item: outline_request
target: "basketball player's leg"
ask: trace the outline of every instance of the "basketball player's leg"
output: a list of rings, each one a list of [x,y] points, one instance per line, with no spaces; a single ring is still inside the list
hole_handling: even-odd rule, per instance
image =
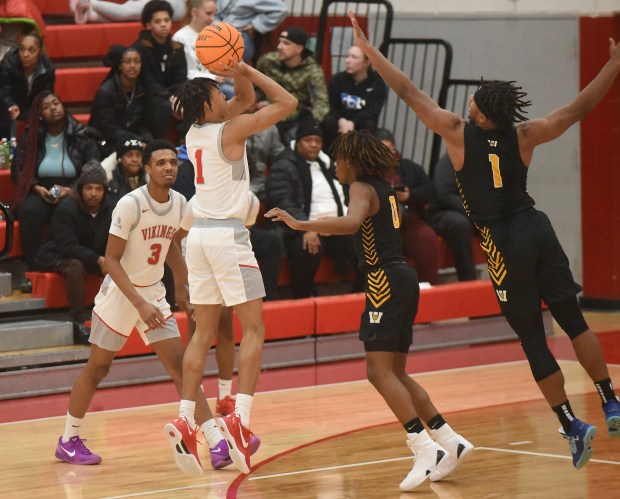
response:
[[[218,416],[225,416],[234,412],[235,402],[232,396],[232,380],[234,367],[235,347],[235,343],[233,335],[233,309],[230,307],[223,307],[221,313],[218,328],[216,350],[216,358],[218,369],[218,394],[216,404],[216,412]]]
[[[387,342],[377,340],[364,342],[366,353],[367,376],[370,381],[384,399],[407,433],[406,443],[416,456],[410,471],[400,484],[400,489],[404,491],[412,490],[423,482],[432,474],[437,471],[441,472],[446,465],[448,454],[446,450],[433,440],[424,427],[406,387],[394,372],[393,367],[395,352],[388,349],[395,347]]]
[[[93,313],[93,319],[90,338],[91,350],[87,363],[75,382],[71,391],[64,433],[59,439],[55,455],[59,459],[71,464],[86,465],[97,464],[101,462],[101,457],[90,452],[86,447],[80,437],[80,431],[86,413],[99,384],[107,375],[117,351],[124,345],[127,338],[111,330],[107,326],[97,315]],[[132,321],[130,312],[127,317]]]
[[[242,327],[243,337],[240,345],[238,363],[238,393],[253,395],[255,390],[262,363],[262,355],[264,339],[264,326],[262,318],[262,299],[256,299],[240,304],[233,306]]]

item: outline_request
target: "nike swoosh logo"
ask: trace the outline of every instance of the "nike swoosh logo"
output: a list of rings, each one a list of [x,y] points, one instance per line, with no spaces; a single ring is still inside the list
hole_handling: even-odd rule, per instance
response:
[[[249,443],[245,440],[242,432],[240,432],[240,434],[241,442],[244,448],[248,448],[249,447]]]
[[[366,91],[368,92],[372,92],[374,89],[374,87],[369,87],[371,88],[367,88]]]
[[[158,298],[157,301],[157,302],[161,302],[165,297],[160,297],[162,298]]]
[[[68,451],[64,448],[61,445],[60,447],[68,456],[73,457],[74,457],[76,452],[75,450],[70,452],[71,451]]]
[[[144,213],[150,210],[151,209],[143,209],[141,210],[143,214]]]
[[[217,453],[217,454],[221,453],[221,449],[217,448],[215,449],[211,449],[210,452],[213,453]]]

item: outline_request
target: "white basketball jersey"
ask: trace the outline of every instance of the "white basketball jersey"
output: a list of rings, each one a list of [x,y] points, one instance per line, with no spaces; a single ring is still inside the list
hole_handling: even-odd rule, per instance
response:
[[[186,203],[184,196],[171,189],[169,201],[165,203],[160,203],[151,198],[145,185],[122,197],[119,201],[113,213],[110,233],[127,241],[124,253],[120,262],[132,283],[137,286],[149,286],[161,280],[164,270],[163,266],[172,238],[179,228]]]
[[[186,143],[188,156],[194,166],[195,173],[196,199],[193,210],[195,218],[218,219],[230,219],[234,218],[244,220],[248,211],[249,171],[245,150],[242,158],[236,161],[229,160],[224,155],[221,144],[222,132],[226,123],[207,123],[202,125],[192,124],[186,136]]]

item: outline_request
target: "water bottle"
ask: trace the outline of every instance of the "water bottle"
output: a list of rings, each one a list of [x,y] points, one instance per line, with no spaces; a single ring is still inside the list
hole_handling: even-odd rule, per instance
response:
[[[6,140],[6,138],[4,138],[0,140],[0,169],[6,169],[11,165],[7,165],[7,158],[4,151],[4,147]]]
[[[11,160],[10,155],[10,146],[9,142],[7,138],[3,138],[2,156],[4,157],[4,168],[6,169],[10,168],[10,164]]]
[[[10,157],[11,161],[13,160],[15,152],[17,148],[17,141],[16,137],[11,137],[10,142]]]

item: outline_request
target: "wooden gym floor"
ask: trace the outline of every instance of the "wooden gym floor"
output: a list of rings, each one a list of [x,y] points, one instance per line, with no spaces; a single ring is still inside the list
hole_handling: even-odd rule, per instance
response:
[[[551,347],[561,362],[571,403],[577,415],[598,427],[593,460],[579,472],[572,467],[567,443],[557,434],[558,423],[539,393],[516,342],[411,354],[409,364],[416,379],[424,386],[450,424],[474,443],[477,449],[446,481],[421,484],[413,493],[401,494],[397,486],[411,467],[411,454],[406,446],[404,433],[381,398],[364,378],[363,360],[263,373],[253,407],[251,427],[264,443],[253,458],[253,472],[246,477],[231,469],[210,471],[207,448],[199,448],[207,472],[200,478],[187,477],[177,470],[163,432],[163,424],[175,417],[179,407],[169,383],[99,391],[81,433],[90,449],[104,457],[102,465],[78,467],[54,460],[55,444],[63,429],[67,395],[0,402],[0,421],[13,421],[0,424],[2,496],[12,498],[105,498],[136,497],[161,498],[382,498],[409,497],[455,499],[484,497],[515,498],[559,498],[618,497],[620,486],[620,440],[608,437],[597,393],[572,355],[566,338],[559,336],[550,338]],[[616,314],[590,314],[588,318],[604,346],[613,380],[620,380],[620,317]],[[206,380],[207,391],[214,387],[213,379]]]

